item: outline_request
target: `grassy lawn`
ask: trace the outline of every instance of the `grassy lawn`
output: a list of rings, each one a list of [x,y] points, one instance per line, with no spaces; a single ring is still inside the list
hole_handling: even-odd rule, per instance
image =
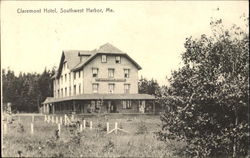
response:
[[[57,129],[57,124],[48,123],[44,122],[44,116],[35,116],[34,127],[34,134],[30,134],[30,124],[32,120],[32,116],[14,116],[14,121],[12,124],[8,124],[8,132],[3,135],[2,157],[16,157],[20,155],[24,157],[174,157],[173,153],[177,148],[181,148],[185,143],[170,141],[168,144],[157,140],[154,132],[159,131],[161,123],[159,117],[160,116],[136,115],[132,116],[124,115],[110,115],[106,117],[101,116],[97,117],[90,116],[86,117],[80,116],[80,120],[85,119],[87,123],[92,120],[94,129],[90,130],[88,126],[81,133],[76,127],[67,127],[61,124],[61,132],[59,137],[57,140],[55,132]],[[115,122],[118,122],[118,127],[130,132],[128,133],[122,132],[107,134],[106,129],[106,122],[109,122],[111,131],[114,127]],[[20,117],[20,122],[18,121],[18,117]]]

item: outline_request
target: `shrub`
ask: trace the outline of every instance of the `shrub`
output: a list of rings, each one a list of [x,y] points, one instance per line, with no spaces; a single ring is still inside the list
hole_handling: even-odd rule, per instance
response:
[[[75,144],[80,145],[81,143],[82,134],[78,131],[73,129],[70,129],[70,142],[74,143]]]
[[[54,139],[48,139],[46,142],[46,144],[49,148],[54,149],[55,149],[56,145],[56,143]]]
[[[138,125],[136,130],[135,134],[140,135],[138,134],[143,134],[148,133],[148,129],[146,125],[142,120]]]
[[[60,152],[58,153],[53,154],[53,156],[51,157],[55,158],[59,158],[64,157],[64,154]]]
[[[108,140],[108,141],[104,146],[102,150],[104,152],[113,152],[115,148],[115,145],[113,141],[112,140]]]
[[[20,123],[18,123],[17,130],[19,133],[24,133],[25,131],[24,126]]]
[[[161,119],[163,122],[162,130],[159,134],[160,139],[165,141],[168,139],[185,140],[187,144],[185,153],[193,157],[206,157],[210,156],[219,157],[223,156],[242,157],[248,155],[249,145],[249,126],[248,122],[249,114],[249,48],[249,33],[234,25],[231,29],[225,29],[221,20],[211,22],[212,36],[201,35],[199,39],[187,38],[184,45],[186,50],[182,55],[184,66],[177,71],[174,71],[170,80],[170,85],[167,89],[167,95],[161,99],[171,108],[171,112],[165,112]]]
[[[57,141],[60,137],[59,134],[59,130],[57,130],[59,129],[55,130],[55,138]]]
[[[103,131],[102,132],[107,130],[107,127],[100,122],[97,124],[97,128],[99,132]]]

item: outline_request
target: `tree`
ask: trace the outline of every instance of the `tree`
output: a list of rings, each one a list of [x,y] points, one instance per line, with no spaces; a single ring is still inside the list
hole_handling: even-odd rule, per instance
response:
[[[159,133],[160,140],[175,139],[183,140],[187,142],[186,153],[196,157],[208,156],[231,155],[234,157],[247,155],[249,136],[249,128],[248,121],[249,115],[248,111],[249,107],[248,97],[249,99],[249,53],[249,33],[240,28],[235,25],[229,29],[224,28],[221,20],[211,22],[211,26],[213,34],[212,36],[201,35],[200,39],[187,38],[184,45],[186,50],[182,55],[184,66],[177,71],[173,72],[169,89],[168,90],[168,96],[164,98],[164,103],[172,108],[172,112],[166,112],[161,118],[164,123],[162,129]]]
[[[39,76],[37,83],[37,89],[39,90],[37,94],[38,94],[36,100],[37,98],[37,102],[38,106],[42,104],[40,103],[45,100],[47,96],[53,96],[53,83],[51,77],[52,79],[52,77],[55,73],[55,69],[54,67],[51,71],[49,70],[48,72],[46,68],[45,68],[44,72]]]
[[[138,85],[139,93],[148,94],[158,96],[160,96],[161,92],[160,93],[161,88],[158,83],[157,80],[151,79],[152,80],[147,80],[145,77],[144,79],[141,75],[141,79],[139,81]]]

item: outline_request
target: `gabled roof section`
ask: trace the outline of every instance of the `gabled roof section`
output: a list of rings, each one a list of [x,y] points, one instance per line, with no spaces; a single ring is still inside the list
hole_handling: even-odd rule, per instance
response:
[[[125,53],[123,52],[109,43],[107,43],[99,47],[99,49],[97,49],[97,53],[108,53],[114,54],[118,53],[116,54]]]
[[[127,58],[140,70],[141,68],[133,59],[119,49],[115,47],[109,43],[106,43],[98,48],[90,51],[86,50],[66,50],[62,51],[62,54],[60,62],[59,67],[56,73],[52,78],[57,78],[60,76],[62,68],[64,61],[66,61],[68,66],[69,70],[74,71],[76,71],[80,69],[91,61],[99,54],[118,54],[126,57]],[[80,57],[82,56],[83,58]]]
[[[125,53],[120,50],[109,43],[108,43],[106,44],[105,44],[99,47],[99,49],[93,51],[94,53],[86,60],[82,62],[75,66],[75,68],[73,68],[73,71],[76,71],[80,69],[84,66],[88,64],[91,61],[99,54],[118,54],[126,57],[127,58],[140,70],[141,68],[134,60]]]
[[[83,50],[64,50],[62,53],[61,59],[59,65],[59,67],[56,73],[52,78],[55,78],[60,76],[62,68],[64,61],[68,62],[67,63],[68,69],[72,71],[73,68],[81,62],[81,60],[80,56],[84,56],[88,58],[89,57],[93,54],[95,53],[93,51]]]

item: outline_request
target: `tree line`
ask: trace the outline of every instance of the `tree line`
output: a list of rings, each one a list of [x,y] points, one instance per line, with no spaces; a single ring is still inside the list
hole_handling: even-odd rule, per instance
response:
[[[46,67],[42,74],[36,73],[24,73],[20,72],[18,76],[16,76],[13,70],[7,69],[2,69],[2,99],[3,105],[6,105],[6,103],[11,103],[12,105],[11,107],[13,112],[38,112],[39,107],[46,97],[51,96],[53,91],[53,86],[51,78],[54,75],[55,71],[54,69],[50,70],[47,70]]]

